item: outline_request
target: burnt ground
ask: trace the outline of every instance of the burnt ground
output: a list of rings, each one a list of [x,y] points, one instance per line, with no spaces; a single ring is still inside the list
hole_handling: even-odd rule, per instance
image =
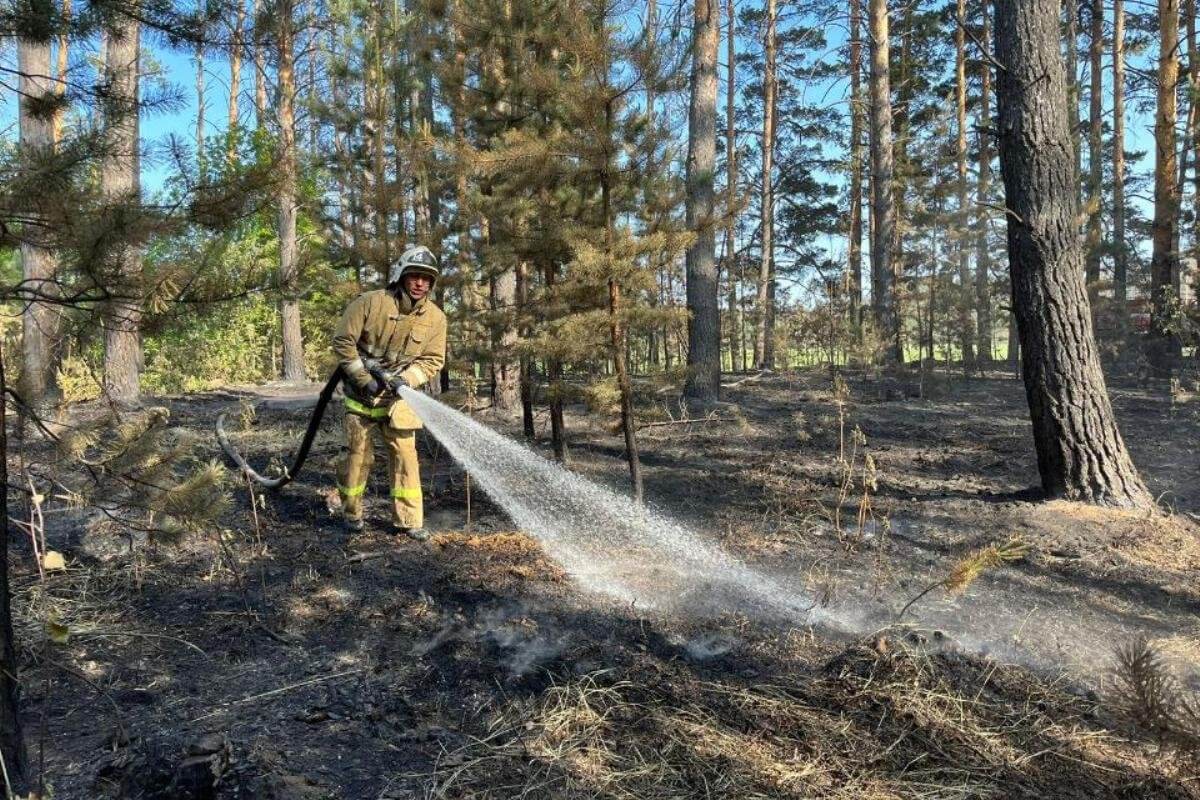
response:
[[[331,413],[302,481],[251,506],[248,489],[234,482],[221,530],[168,545],[118,537],[74,510],[48,516],[48,542],[67,556],[68,569],[39,579],[26,552],[15,553],[14,603],[23,650],[25,724],[33,761],[58,798],[795,797],[904,797],[1155,798],[1200,796],[1188,759],[1124,722],[1126,697],[1110,673],[1114,649],[1141,633],[1150,638],[1186,684],[1200,643],[1198,402],[1118,386],[1112,396],[1137,465],[1170,514],[1141,515],[1038,501],[1034,457],[1020,384],[1008,378],[930,380],[923,398],[901,399],[886,385],[853,377],[839,402],[827,373],[814,371],[743,382],[710,422],[649,426],[640,432],[648,500],[845,617],[854,630],[835,633],[749,618],[736,607],[720,617],[661,616],[583,593],[485,498],[473,495],[468,529],[466,482],[435,442],[424,442],[428,515],[437,536],[427,545],[391,540],[377,474],[364,534],[342,531],[330,495],[340,415]],[[573,469],[616,486],[623,480],[620,438],[579,411],[571,416]],[[933,590],[895,625],[904,604],[972,551],[1016,536],[1030,548],[1022,560],[987,570],[962,593]],[[254,429],[237,438],[257,465],[295,446],[304,413],[284,408],[261,411]],[[239,392],[162,399],[174,423],[204,434]],[[853,456],[853,488],[840,492],[839,440],[852,441],[855,426],[863,433]],[[877,468],[865,525],[858,525],[867,453]],[[70,627],[66,644],[48,642],[43,623],[50,615]],[[665,421],[670,403],[646,417]]]

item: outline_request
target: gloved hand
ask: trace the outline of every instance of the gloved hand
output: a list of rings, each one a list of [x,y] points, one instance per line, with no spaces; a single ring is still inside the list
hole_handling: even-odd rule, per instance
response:
[[[379,381],[373,375],[366,384],[362,388],[366,395],[370,397],[375,397],[381,393],[383,388]]]
[[[394,378],[390,383],[388,388],[395,394],[399,395],[402,388],[411,388],[407,380],[402,375]]]

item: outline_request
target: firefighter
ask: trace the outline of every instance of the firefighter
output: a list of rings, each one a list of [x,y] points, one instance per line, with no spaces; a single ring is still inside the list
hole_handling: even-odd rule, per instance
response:
[[[374,456],[372,431],[378,430],[387,446],[393,530],[419,541],[429,538],[423,527],[423,505],[415,436],[422,423],[399,393],[404,386],[416,389],[437,376],[444,364],[447,334],[446,314],[429,297],[440,274],[437,259],[427,247],[415,246],[407,249],[389,271],[387,288],[360,294],[346,307],[331,343],[344,375],[347,451],[337,475],[346,527],[355,532],[363,529],[363,497]]]

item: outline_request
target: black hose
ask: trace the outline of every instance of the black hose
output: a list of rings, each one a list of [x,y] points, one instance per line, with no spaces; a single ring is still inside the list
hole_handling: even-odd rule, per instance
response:
[[[220,414],[216,423],[216,433],[220,446],[227,456],[238,466],[245,475],[266,489],[279,489],[291,482],[299,473],[306,459],[326,409],[336,389],[342,380],[342,372],[339,367],[332,373],[320,394],[293,465],[277,477],[266,477],[255,471],[232,445],[224,429],[224,422],[227,412]]]

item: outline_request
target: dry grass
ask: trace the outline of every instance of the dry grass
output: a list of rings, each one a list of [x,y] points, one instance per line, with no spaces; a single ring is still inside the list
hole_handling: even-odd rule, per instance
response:
[[[670,798],[829,798],[833,799],[1039,797],[1071,798],[1194,797],[1180,784],[1165,784],[1147,773],[1142,790],[1138,752],[1094,723],[1086,703],[1021,671],[947,654],[931,655],[891,642],[883,647],[852,646],[818,671],[754,685],[700,678],[678,666],[649,663],[621,675],[601,671],[553,687],[532,702],[513,702],[492,719],[484,735],[443,754],[430,775],[408,777],[429,779],[429,796],[443,798],[613,798],[617,800],[654,800]]]

